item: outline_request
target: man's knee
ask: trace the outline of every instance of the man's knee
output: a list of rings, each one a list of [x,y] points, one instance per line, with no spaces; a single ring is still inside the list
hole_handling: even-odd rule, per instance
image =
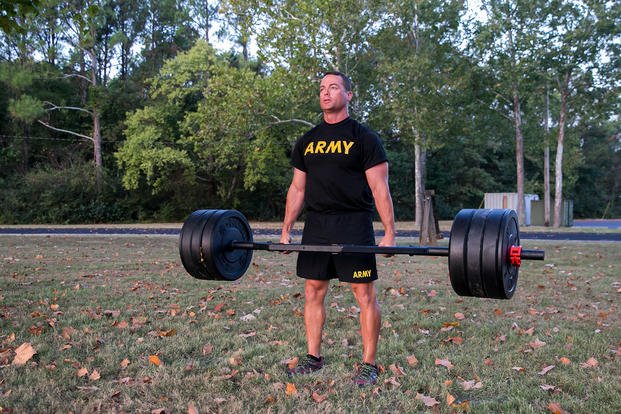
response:
[[[360,306],[363,307],[375,306],[377,303],[376,292],[373,283],[366,283],[362,284],[352,284],[352,290],[357,301]]]
[[[328,281],[307,280],[305,284],[305,300],[308,302],[318,303],[322,303],[326,295],[328,287]]]

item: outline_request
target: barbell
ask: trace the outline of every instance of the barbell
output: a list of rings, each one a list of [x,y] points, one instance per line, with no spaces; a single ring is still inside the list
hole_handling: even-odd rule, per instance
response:
[[[544,250],[523,250],[520,245],[518,217],[514,210],[506,209],[464,209],[457,214],[452,224],[448,247],[426,246],[389,246],[285,244],[253,241],[252,231],[245,216],[237,210],[196,210],[185,221],[180,232],[179,250],[183,266],[190,275],[198,279],[233,281],[239,279],[247,270],[252,260],[252,250],[291,252],[309,251],[337,254],[350,253],[399,254],[448,257],[449,277],[454,291],[461,296],[502,299],[511,299],[516,289],[519,269],[522,260],[544,260]]]

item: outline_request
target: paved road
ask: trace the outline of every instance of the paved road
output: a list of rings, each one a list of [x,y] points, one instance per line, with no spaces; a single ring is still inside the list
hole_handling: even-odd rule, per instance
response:
[[[0,235],[65,235],[69,234],[74,235],[171,235],[175,236],[179,234],[180,229],[174,228],[149,228],[117,227],[95,227],[91,228],[79,227],[0,227]],[[572,232],[568,231],[558,232],[544,232],[528,231],[522,230],[519,237],[523,240],[531,239],[538,240],[556,240],[589,241],[621,242],[621,233],[599,232],[595,231],[591,232]],[[253,229],[254,236],[279,236],[281,231],[270,229]],[[411,237],[415,238],[419,237],[419,231],[397,231],[397,237]],[[443,232],[445,239],[450,236],[449,232]],[[294,231],[294,235],[300,235],[301,231]],[[378,236],[383,233],[379,232]]]

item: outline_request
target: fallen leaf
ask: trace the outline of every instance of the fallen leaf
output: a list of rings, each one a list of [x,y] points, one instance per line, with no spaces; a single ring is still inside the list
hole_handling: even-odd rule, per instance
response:
[[[82,367],[77,372],[77,376],[80,378],[86,376],[88,374],[88,370],[86,368]]]
[[[24,343],[14,350],[16,354],[11,364],[19,366],[23,365],[33,357],[36,353],[35,349],[33,348],[31,344],[27,342],[28,343]]]
[[[398,366],[395,364],[391,364],[389,367],[390,370],[398,377],[402,377],[406,375],[402,367]]]
[[[161,361],[159,357],[156,355],[150,355],[149,357],[149,361],[153,364],[157,366],[159,366],[161,365]]]
[[[411,355],[406,358],[408,365],[412,366],[416,366],[418,364],[418,360],[417,359],[414,355]]]
[[[415,397],[415,399],[423,402],[425,406],[430,407],[435,407],[433,406],[439,405],[439,401],[432,397],[423,395],[419,393],[417,393]]]
[[[591,357],[586,362],[581,364],[581,367],[584,368],[590,368],[597,367],[599,364],[597,360],[595,358]]]
[[[512,370],[514,370],[520,373],[525,372],[525,368],[516,366],[512,367]]]
[[[447,359],[442,359],[436,358],[435,361],[435,365],[440,365],[445,367],[448,369],[450,369],[454,367],[454,365]]]
[[[162,330],[158,331],[158,336],[163,337],[168,337],[173,336],[177,334],[177,332],[175,328],[171,328],[173,329],[166,330]]]
[[[204,345],[202,350],[203,356],[204,356],[208,355],[212,353],[214,346],[210,344],[209,343]]]
[[[400,384],[395,376],[393,376],[389,378],[385,380],[384,379],[384,384],[388,386],[390,386],[394,388],[397,388],[401,386],[401,382]]]
[[[188,402],[188,414],[199,414],[199,412],[196,407],[191,401],[189,404]]]
[[[327,393],[323,395],[318,394],[317,392],[313,392],[312,395],[313,400],[317,403],[321,403],[322,402],[327,398],[329,394]]]
[[[295,394],[297,393],[297,389],[295,385],[292,383],[287,383],[285,393],[290,396]]]
[[[546,374],[551,370],[555,368],[555,365],[550,365],[545,367],[537,374],[541,375],[545,375]]]
[[[482,382],[474,380],[469,380],[471,381],[463,381],[461,384],[464,390],[479,389],[483,387],[483,386]]]
[[[534,349],[537,349],[542,347],[546,345],[546,342],[540,341],[537,337],[535,340],[529,343],[529,346]]]
[[[560,405],[561,404],[557,403],[551,402],[547,407],[548,411],[549,411],[553,414],[567,414],[567,411],[563,410]]]
[[[297,365],[299,361],[299,359],[297,356],[286,361],[287,367],[290,369],[294,369]]]
[[[560,358],[559,359],[559,360],[562,364],[567,365],[571,363],[570,359],[569,359],[566,357],[562,357]]]
[[[224,306],[224,303],[217,303],[219,304],[215,305],[213,311],[216,312],[220,312]]]
[[[541,389],[550,393],[556,393],[557,391],[561,391],[556,387],[552,385],[544,384],[539,386]]]
[[[485,358],[483,362],[484,362],[484,365],[488,366],[492,366],[493,364],[493,360],[489,358]]]
[[[95,381],[100,379],[100,374],[95,368],[92,373],[89,375],[89,379],[92,381]]]
[[[437,294],[436,290],[432,290],[426,294],[428,295],[426,296],[431,297],[435,297]]]
[[[465,315],[462,313],[458,312],[454,314],[455,318],[459,320],[461,320],[465,319]]]
[[[122,368],[126,368],[130,363],[129,359],[126,358],[121,361],[120,365]]]
[[[59,305],[54,303],[55,304],[51,304],[50,307],[51,310],[56,311],[59,309]]]
[[[455,402],[456,398],[452,395],[449,393],[448,392],[446,399],[446,404],[450,406]]]

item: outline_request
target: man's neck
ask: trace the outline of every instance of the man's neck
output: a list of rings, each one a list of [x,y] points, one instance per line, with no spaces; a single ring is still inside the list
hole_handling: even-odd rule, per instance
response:
[[[348,110],[344,109],[343,111],[335,112],[324,112],[323,117],[324,117],[324,121],[329,124],[335,124],[340,122],[348,118],[349,116]]]

